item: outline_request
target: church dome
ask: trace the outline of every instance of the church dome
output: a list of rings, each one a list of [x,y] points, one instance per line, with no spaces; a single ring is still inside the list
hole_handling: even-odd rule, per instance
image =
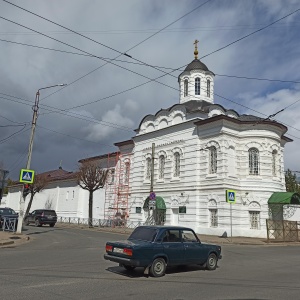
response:
[[[188,64],[184,71],[184,72],[189,71],[196,70],[200,70],[209,71],[209,70],[205,64],[203,63],[198,59],[194,59],[190,64]]]

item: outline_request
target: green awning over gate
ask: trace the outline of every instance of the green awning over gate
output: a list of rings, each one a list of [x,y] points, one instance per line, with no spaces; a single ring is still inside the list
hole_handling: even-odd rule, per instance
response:
[[[163,198],[164,197],[156,196],[156,209],[165,210],[166,210],[166,207],[165,202]],[[143,207],[144,209],[148,209],[149,203],[149,199],[150,201],[149,197],[147,197],[144,203]]]
[[[271,196],[268,201],[268,204],[296,204],[300,205],[300,194],[292,192],[274,192]]]

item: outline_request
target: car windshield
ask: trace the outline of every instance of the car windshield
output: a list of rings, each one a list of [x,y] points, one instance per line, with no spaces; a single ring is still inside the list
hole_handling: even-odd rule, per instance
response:
[[[157,233],[157,229],[153,228],[147,228],[139,227],[141,228],[136,228],[133,232],[128,239],[131,240],[140,240],[152,242],[155,238]]]
[[[12,209],[0,209],[0,214],[5,215],[12,215],[17,213]]]

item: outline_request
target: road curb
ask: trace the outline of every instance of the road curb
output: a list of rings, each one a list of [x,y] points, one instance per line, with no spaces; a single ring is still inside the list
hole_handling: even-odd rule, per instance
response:
[[[14,244],[14,241],[2,241],[1,243],[0,241],[0,246],[4,246]]]

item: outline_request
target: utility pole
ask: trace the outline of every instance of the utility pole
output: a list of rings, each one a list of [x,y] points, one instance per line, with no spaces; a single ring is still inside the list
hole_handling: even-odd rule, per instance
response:
[[[26,169],[30,169],[30,168],[32,153],[33,146],[34,136],[36,125],[38,115],[39,103],[40,90],[42,90],[54,87],[62,86],[66,86],[66,84],[59,84],[51,86],[50,86],[38,89],[36,93],[35,102],[33,109],[33,114],[31,132],[29,144],[29,147],[27,160]],[[19,206],[19,216],[18,220],[17,233],[22,233],[22,229],[24,217],[25,207],[25,202],[26,194],[24,197],[24,185],[23,185],[20,197]]]

